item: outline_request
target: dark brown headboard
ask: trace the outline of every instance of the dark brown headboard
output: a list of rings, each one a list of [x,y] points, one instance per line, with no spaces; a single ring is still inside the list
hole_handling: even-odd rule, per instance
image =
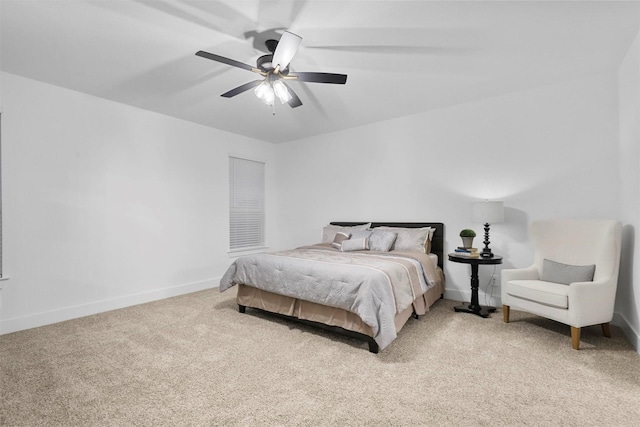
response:
[[[443,223],[433,222],[422,222],[418,223],[412,222],[372,222],[371,227],[373,228],[381,226],[411,228],[432,227],[436,229],[431,244],[431,252],[438,256],[438,265],[443,269],[445,255],[444,250],[444,234],[445,228]],[[331,222],[332,225],[345,226],[351,226],[364,224],[368,222]]]

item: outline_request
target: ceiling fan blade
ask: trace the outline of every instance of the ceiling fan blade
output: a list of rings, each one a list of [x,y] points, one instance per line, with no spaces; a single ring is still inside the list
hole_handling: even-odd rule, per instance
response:
[[[295,108],[299,106],[303,105],[301,101],[297,95],[292,89],[292,88],[283,81],[282,82],[287,89],[292,98],[288,101],[288,103],[291,108]]]
[[[207,52],[203,51],[199,51],[195,54],[201,57],[215,61],[229,65],[257,73],[260,73],[260,70],[250,65],[231,59],[214,54]]]
[[[280,65],[280,70],[284,70],[288,66],[296,52],[301,42],[302,38],[299,36],[288,31],[285,31],[281,37],[278,43],[274,53],[272,62],[273,66]]]
[[[287,77],[296,79],[300,81],[309,82],[325,83],[338,84],[345,84],[347,80],[347,75],[343,74],[326,73],[318,72],[296,72],[293,74],[289,74]]]
[[[315,46],[307,46],[308,49],[315,49],[346,52],[373,54],[391,54],[400,55],[404,54],[427,55],[462,55],[473,52],[472,48],[457,47],[423,46],[391,45],[352,45],[330,46],[319,45]]]
[[[255,87],[262,83],[265,80],[257,80],[245,84],[235,88],[221,95],[223,97],[231,98],[237,95]]]

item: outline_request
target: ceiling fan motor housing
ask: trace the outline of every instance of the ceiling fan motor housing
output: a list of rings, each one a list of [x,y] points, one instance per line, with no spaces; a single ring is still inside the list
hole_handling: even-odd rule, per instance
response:
[[[270,54],[265,55],[261,56],[257,59],[257,66],[261,71],[268,72],[274,70],[273,61],[273,56],[279,41],[273,39],[265,40],[265,44]],[[282,74],[287,76],[289,69],[288,64],[285,69],[278,70]]]
[[[273,54],[268,54],[266,55],[260,56],[257,60],[257,68],[258,68],[263,71],[266,72],[273,70],[272,59],[273,61]]]
[[[266,45],[268,51],[272,54],[274,53],[276,48],[278,44],[278,40],[270,39],[265,41],[265,45]]]
[[[274,70],[273,62],[273,54],[269,54],[258,57],[257,61],[257,68],[266,73]],[[285,69],[279,69],[279,73],[283,75],[287,75],[289,71],[288,65]]]

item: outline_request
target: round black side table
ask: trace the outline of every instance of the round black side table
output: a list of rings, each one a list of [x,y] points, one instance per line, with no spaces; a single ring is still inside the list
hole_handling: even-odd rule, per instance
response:
[[[472,258],[463,256],[459,256],[454,253],[448,255],[449,261],[471,265],[471,291],[472,289],[471,302],[468,304],[464,304],[454,307],[455,312],[464,312],[476,314],[484,318],[487,318],[491,312],[495,312],[497,308],[488,306],[483,307],[479,303],[478,294],[479,284],[478,271],[479,265],[493,265],[502,263],[502,256],[494,256],[491,258],[482,258],[484,257]]]

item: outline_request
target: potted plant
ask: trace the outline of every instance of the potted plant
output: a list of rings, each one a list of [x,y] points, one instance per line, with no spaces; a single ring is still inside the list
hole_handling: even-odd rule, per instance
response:
[[[471,248],[473,243],[473,240],[476,235],[475,231],[470,229],[464,229],[460,231],[460,236],[462,239],[464,248]]]

